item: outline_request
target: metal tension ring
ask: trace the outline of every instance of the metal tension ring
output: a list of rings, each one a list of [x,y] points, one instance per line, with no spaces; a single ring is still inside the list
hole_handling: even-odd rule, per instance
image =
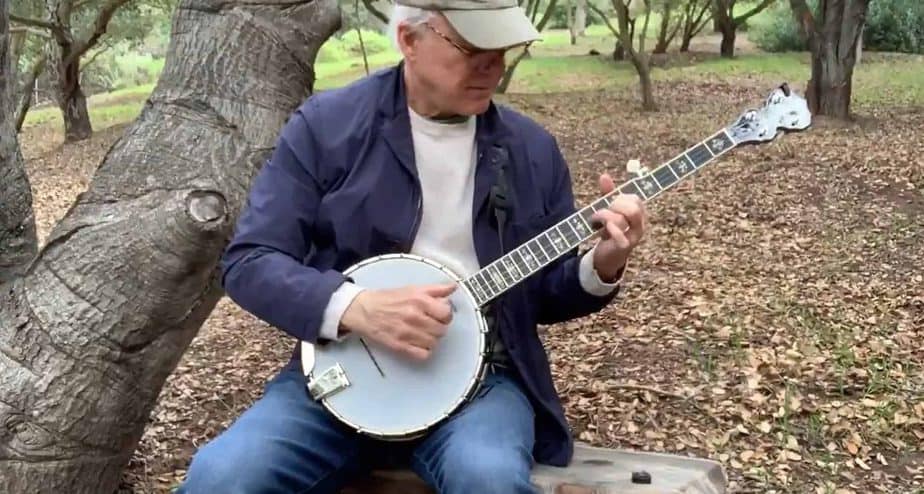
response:
[[[308,390],[314,399],[319,400],[331,394],[342,390],[351,385],[343,369],[339,363],[337,363],[315,377],[308,381]]]

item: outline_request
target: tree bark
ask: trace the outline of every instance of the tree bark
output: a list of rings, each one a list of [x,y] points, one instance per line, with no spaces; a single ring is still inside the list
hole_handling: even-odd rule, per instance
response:
[[[830,0],[823,3],[819,18],[815,19],[804,0],[790,0],[791,7],[808,42],[812,55],[812,68],[811,77],[807,84],[806,97],[810,111],[815,115],[824,115],[840,119],[850,119],[850,104],[852,92],[852,80],[857,54],[857,45],[860,41],[868,7],[869,0]]]
[[[87,99],[80,85],[80,57],[75,57],[69,63],[67,54],[71,52],[70,48],[60,50],[62,56],[58,59],[56,96],[58,105],[62,113],[65,135],[65,142],[73,142],[89,138],[92,134],[93,130],[88,111]]]
[[[722,34],[722,37],[720,45],[720,55],[726,58],[730,58],[734,57],[736,33],[736,27],[732,24],[724,23],[720,26]]]
[[[176,10],[168,55],[160,80],[138,118],[107,153],[88,188],[51,232],[49,239],[21,278],[14,279],[0,295],[0,485],[11,492],[113,493],[139,439],[164,382],[222,294],[217,276],[218,262],[253,177],[273,149],[281,127],[292,111],[313,91],[315,58],[320,45],[340,27],[340,15],[335,0],[183,0]]]
[[[587,15],[587,0],[576,0],[575,4],[574,19],[573,21],[575,34],[579,37],[583,37],[586,35]]]
[[[720,44],[720,53],[722,57],[730,58],[734,56],[734,50],[736,27],[730,12],[733,2],[729,6],[729,0],[715,0],[714,15],[715,25],[716,31],[722,34],[722,38]]]
[[[38,242],[32,204],[31,186],[26,172],[17,137],[15,114],[12,110],[14,95],[17,89],[12,64],[12,54],[9,32],[9,7],[8,0],[0,0],[0,288],[23,273],[31,260],[36,255]],[[0,338],[0,345],[6,344]],[[0,358],[2,358],[2,348],[0,348]]]

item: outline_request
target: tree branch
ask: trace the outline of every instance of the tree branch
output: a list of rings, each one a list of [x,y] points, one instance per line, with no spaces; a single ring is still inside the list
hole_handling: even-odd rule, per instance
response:
[[[587,7],[602,19],[605,24],[609,29],[615,37],[619,38],[619,32],[612,24],[609,20],[604,12],[595,5],[592,1],[588,0],[587,3]]]
[[[64,60],[65,67],[77,60],[88,50],[94,46],[99,39],[106,31],[109,23],[112,17],[119,8],[132,0],[109,0],[100,10],[98,15],[94,23],[93,30],[87,39],[76,43],[74,47]]]
[[[803,36],[810,40],[814,39],[817,33],[814,18],[805,0],[790,0],[790,4],[793,12],[799,24]]]
[[[19,96],[19,102],[15,111],[15,128],[17,133],[21,130],[24,120],[32,102],[32,89],[36,80],[44,70],[47,60],[47,54],[43,53],[33,65],[29,71],[29,78],[22,84]]]
[[[550,19],[556,4],[558,0],[549,0],[546,10],[539,22],[536,26],[536,29],[541,32],[544,28],[547,23]]]
[[[91,57],[87,61],[81,62],[80,67],[80,71],[83,72],[87,67],[91,66],[100,55],[104,53],[108,50],[114,47],[113,43],[107,40],[100,49],[96,50]]]
[[[23,33],[30,34],[50,39],[52,36],[47,32],[43,29],[41,29],[31,26],[12,26],[10,29],[10,33],[13,34]]]
[[[649,27],[651,12],[651,0],[643,0],[646,8],[645,13],[645,19],[641,33],[639,35],[639,46],[638,53],[643,54],[646,52],[645,47],[648,29]]]
[[[65,42],[69,41],[69,36],[65,29],[60,25],[49,21],[38,19],[24,17],[13,14],[10,14],[10,20],[21,25],[49,30],[58,42]]]
[[[775,2],[777,0],[763,0],[763,2],[755,7],[750,11],[734,19],[733,23],[734,22],[736,26],[740,26],[743,23],[749,18],[759,13]]]
[[[362,0],[365,7],[371,14],[385,23],[389,23],[389,18],[383,13],[379,10],[373,5],[372,0]]]

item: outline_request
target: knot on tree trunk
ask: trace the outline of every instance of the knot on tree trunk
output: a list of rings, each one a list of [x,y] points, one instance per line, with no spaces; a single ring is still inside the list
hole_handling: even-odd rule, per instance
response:
[[[199,190],[195,190],[186,195],[186,209],[191,218],[196,221],[202,223],[216,223],[226,217],[228,212],[227,202],[223,194],[215,191]]]

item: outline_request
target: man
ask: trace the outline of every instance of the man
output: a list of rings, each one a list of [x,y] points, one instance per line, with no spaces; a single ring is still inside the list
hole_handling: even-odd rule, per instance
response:
[[[404,57],[401,63],[342,88],[312,96],[286,122],[272,156],[256,178],[223,262],[223,282],[229,296],[245,309],[301,341],[336,340],[351,331],[413,359],[427,359],[451,320],[448,297],[454,286],[411,286],[388,290],[368,290],[345,279],[341,271],[362,259],[389,252],[410,252],[435,259],[464,276],[487,263],[575,211],[570,175],[555,139],[532,120],[490,101],[505,68],[505,57],[538,38],[538,34],[514,0],[400,0],[392,15],[393,39]],[[196,453],[181,493],[285,492],[334,494],[348,480],[378,465],[407,464],[440,493],[533,493],[529,478],[533,462],[566,466],[572,455],[572,440],[536,327],[587,315],[604,307],[616,294],[629,254],[644,234],[646,214],[635,196],[620,196],[609,209],[596,212],[595,219],[603,226],[600,240],[587,254],[568,253],[501,297],[492,335],[496,341],[492,369],[480,391],[468,404],[421,439],[398,443],[374,441],[341,424],[307,393],[297,344],[291,363],[267,384],[264,395],[228,429]],[[489,192],[495,181],[495,164],[504,166],[512,203],[502,244]],[[613,191],[613,181],[605,174],[599,179],[602,193]]]

